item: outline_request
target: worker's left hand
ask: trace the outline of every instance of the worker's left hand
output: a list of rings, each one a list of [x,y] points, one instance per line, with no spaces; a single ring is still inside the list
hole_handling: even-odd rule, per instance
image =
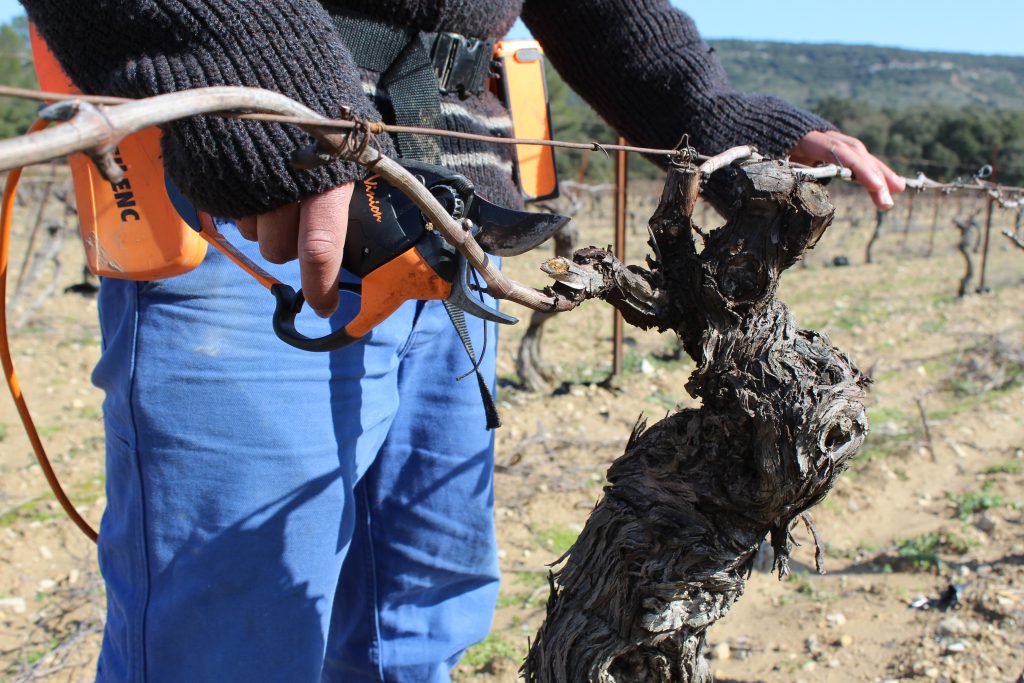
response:
[[[867,191],[878,208],[888,211],[894,204],[891,193],[905,190],[905,180],[872,154],[860,140],[836,131],[811,131],[804,136],[790,152],[790,157],[793,161],[808,165],[814,165],[818,163],[839,164],[851,170],[855,178]]]

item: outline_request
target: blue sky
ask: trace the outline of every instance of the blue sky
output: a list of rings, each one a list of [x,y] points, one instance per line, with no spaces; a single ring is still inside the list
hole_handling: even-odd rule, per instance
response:
[[[984,2],[966,3],[961,0],[859,0],[852,2],[805,3],[758,0],[671,0],[674,4],[689,12],[704,35],[710,38],[737,38],[808,42],[830,42],[883,45],[916,49],[1024,56],[1024,2],[1020,0],[988,0]],[[22,12],[17,0],[0,0],[0,20],[5,21]]]

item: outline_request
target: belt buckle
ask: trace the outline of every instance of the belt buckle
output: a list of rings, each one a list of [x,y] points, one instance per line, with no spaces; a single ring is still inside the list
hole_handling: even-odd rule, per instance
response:
[[[482,90],[489,67],[494,41],[470,38],[454,33],[437,33],[433,44],[432,55],[433,66],[439,85],[439,91],[443,93],[456,92],[463,98]]]

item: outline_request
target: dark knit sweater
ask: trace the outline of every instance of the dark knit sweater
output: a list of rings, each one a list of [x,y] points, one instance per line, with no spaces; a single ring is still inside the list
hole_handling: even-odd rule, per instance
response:
[[[335,32],[328,12],[345,8],[428,31],[449,31],[486,39],[503,36],[520,14],[566,81],[631,142],[644,146],[673,147],[685,132],[698,151],[715,152],[739,143],[754,143],[767,155],[785,154],[807,131],[833,129],[827,121],[772,97],[745,95],[731,90],[723,70],[689,18],[661,0],[270,0],[21,0],[68,74],[84,92],[138,97],[209,85],[248,85],[279,91],[328,116],[347,103],[361,117],[378,120],[389,111],[386,92],[376,90],[377,74],[360,71]],[[363,174],[355,165],[339,162],[310,172],[291,168],[290,155],[309,136],[288,126],[198,117],[164,126],[164,161],[173,180],[198,206],[219,215],[236,217],[262,212],[317,193]],[[510,149],[504,146],[443,140],[441,162],[470,176],[491,199],[511,205],[518,201],[510,180]],[[489,92],[463,100],[454,95],[443,98],[442,111],[448,128],[509,135],[508,116]]]

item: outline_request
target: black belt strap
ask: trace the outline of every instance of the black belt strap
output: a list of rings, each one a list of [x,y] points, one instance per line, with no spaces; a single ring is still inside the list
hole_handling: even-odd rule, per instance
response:
[[[332,18],[339,35],[358,65],[367,70],[383,73],[391,66],[417,33],[412,29],[362,15],[344,12],[332,14]]]
[[[440,128],[443,124],[436,78],[431,60],[419,36],[415,36],[387,71],[384,72],[378,85],[386,91],[394,110],[395,122],[399,125]],[[399,150],[402,156],[434,164],[440,164],[440,145],[437,137],[399,133],[396,137]]]

